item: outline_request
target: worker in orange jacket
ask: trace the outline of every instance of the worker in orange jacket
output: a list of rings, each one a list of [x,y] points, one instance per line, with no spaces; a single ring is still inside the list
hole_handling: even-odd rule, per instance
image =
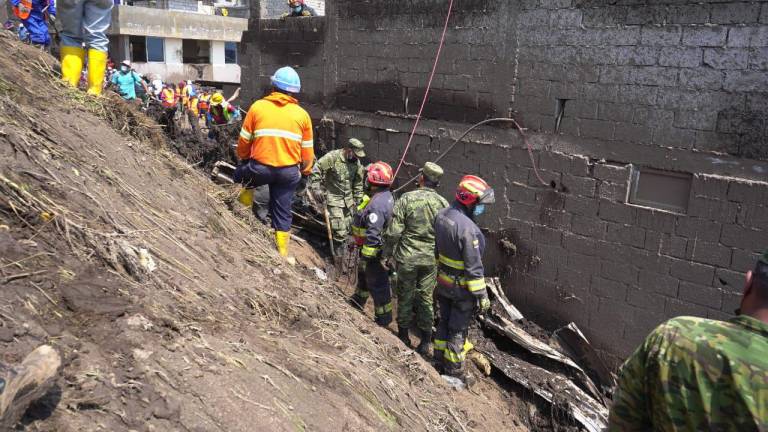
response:
[[[295,95],[301,91],[300,77],[292,67],[282,67],[270,78],[274,90],[267,96],[257,101],[250,107],[243,124],[238,141],[237,156],[242,162],[233,175],[235,182],[243,184],[247,191],[262,185],[269,185],[269,214],[272,226],[275,230],[275,240],[278,251],[283,256],[288,257],[288,246],[292,216],[291,212],[294,193],[302,177],[311,174],[314,158],[312,123],[309,114],[299,105]]]

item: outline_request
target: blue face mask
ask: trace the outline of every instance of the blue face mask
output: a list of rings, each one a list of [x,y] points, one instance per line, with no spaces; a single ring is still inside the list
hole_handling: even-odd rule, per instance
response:
[[[479,216],[483,214],[485,210],[485,205],[483,204],[477,204],[473,210],[473,215],[475,216]]]
[[[292,8],[293,12],[298,13],[300,13],[302,10],[302,6],[300,5]]]

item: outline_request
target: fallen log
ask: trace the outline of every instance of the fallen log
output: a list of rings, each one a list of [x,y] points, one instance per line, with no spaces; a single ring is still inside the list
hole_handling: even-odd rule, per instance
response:
[[[505,377],[529,390],[555,408],[563,411],[589,432],[600,432],[607,427],[608,409],[565,377],[521,360],[510,354],[501,351],[487,339],[474,348],[484,354],[494,368],[501,372]]]
[[[486,278],[486,285],[505,311],[513,321],[517,321],[523,319],[523,315],[508,301],[498,278]]]
[[[553,338],[559,346],[569,357],[582,366],[585,370],[593,379],[593,380],[602,387],[604,393],[610,394],[616,386],[616,377],[605,364],[575,323],[571,323],[553,332]]]
[[[487,327],[493,330],[499,334],[505,336],[518,345],[534,354],[548,358],[566,366],[570,370],[578,377],[579,381],[601,404],[605,405],[604,399],[601,393],[590,377],[581,367],[568,357],[546,344],[533,337],[518,325],[502,317],[497,316],[498,323],[493,319],[487,316],[480,316],[478,319]]]

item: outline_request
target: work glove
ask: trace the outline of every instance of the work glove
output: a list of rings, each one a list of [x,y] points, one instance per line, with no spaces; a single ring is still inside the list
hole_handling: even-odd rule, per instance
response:
[[[487,294],[483,294],[483,295],[478,297],[477,300],[475,311],[478,314],[485,314],[490,308],[491,304]]]

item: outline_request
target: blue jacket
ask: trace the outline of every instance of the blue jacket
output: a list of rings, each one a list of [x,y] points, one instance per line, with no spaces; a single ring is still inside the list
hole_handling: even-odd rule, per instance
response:
[[[141,77],[136,72],[132,71],[125,73],[119,71],[114,73],[112,77],[111,83],[117,85],[120,95],[126,100],[132,100],[136,99],[136,92],[135,85],[141,85]]]
[[[27,33],[19,32],[19,36],[26,41],[36,44],[43,45],[49,45],[51,41],[48,28],[46,14],[56,16],[56,10],[54,0],[32,0],[32,9],[29,16],[26,20],[22,20],[23,25]],[[21,2],[18,0],[11,0],[12,6],[16,6]],[[47,5],[48,8],[43,12]]]

